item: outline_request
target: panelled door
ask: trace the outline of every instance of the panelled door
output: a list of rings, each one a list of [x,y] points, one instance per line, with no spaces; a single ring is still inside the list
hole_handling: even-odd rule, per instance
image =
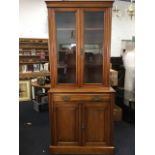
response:
[[[56,145],[71,145],[75,146],[76,145],[89,145],[87,146],[101,145],[101,146],[110,144],[109,138],[110,134],[110,103],[108,102],[94,102],[90,101],[85,103],[79,102],[55,102],[53,108],[53,114],[52,125],[53,123],[52,133],[54,136],[53,143]]]
[[[54,104],[53,117],[52,121],[53,127],[54,141],[54,145],[71,145],[75,146],[76,145],[80,145],[80,138],[81,136],[80,129],[79,129],[81,124],[80,123],[80,112],[79,103],[67,102],[55,102]]]
[[[100,146],[98,145],[104,146],[102,145],[107,145],[109,144],[110,128],[110,123],[109,125],[110,119],[110,104],[105,102],[106,103],[100,102],[86,102],[88,103],[83,103],[82,114],[82,121],[81,125],[83,130],[82,131],[83,146],[84,145],[92,146],[97,145]]]

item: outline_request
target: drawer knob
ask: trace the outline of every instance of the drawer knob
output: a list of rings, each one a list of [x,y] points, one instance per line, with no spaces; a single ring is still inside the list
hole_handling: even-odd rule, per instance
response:
[[[63,96],[63,100],[65,101],[69,101],[70,99],[70,97],[68,96]]]
[[[101,101],[101,97],[99,96],[95,96],[93,99],[93,101]]]

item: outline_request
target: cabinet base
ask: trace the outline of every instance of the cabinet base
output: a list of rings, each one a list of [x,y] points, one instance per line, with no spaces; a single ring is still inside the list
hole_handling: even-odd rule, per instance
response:
[[[113,155],[114,153],[114,147],[112,146],[51,146],[49,147],[50,153],[55,154],[94,154],[92,155],[96,154],[109,155]]]

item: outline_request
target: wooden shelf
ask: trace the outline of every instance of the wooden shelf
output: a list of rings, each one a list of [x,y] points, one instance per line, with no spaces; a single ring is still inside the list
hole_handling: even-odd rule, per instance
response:
[[[29,79],[36,78],[40,76],[50,76],[50,72],[30,72],[26,73],[19,73],[19,79]]]
[[[28,43],[34,46],[42,45],[43,46],[47,46],[48,44],[48,42],[30,42]],[[21,42],[20,44],[22,47],[22,45],[26,46],[28,42]]]
[[[18,63],[22,65],[23,63],[23,65],[26,64],[42,64],[50,62],[48,61],[34,61],[30,62],[20,62]]]
[[[41,46],[34,46],[30,45],[30,46],[23,45],[18,47],[21,49],[44,49],[48,50],[48,47],[46,45],[45,47]]]
[[[57,28],[58,31],[75,31],[75,28]],[[95,28],[85,28],[85,30],[105,30],[103,28],[97,27]]]
[[[40,85],[36,82],[31,82],[31,86],[41,88],[50,89],[51,84],[50,86],[50,84]]]
[[[40,58],[42,56],[38,55],[19,55],[20,58]],[[48,57],[48,55],[45,55],[45,57]]]
[[[19,39],[20,45],[19,43],[19,48],[24,50],[25,49],[47,49],[48,51],[48,39],[41,39],[37,38],[39,39],[35,38],[37,39],[33,38],[21,38]]]
[[[92,31],[104,30],[105,29],[98,27],[100,28],[85,28],[85,30]]]
[[[37,42],[41,43],[48,42],[48,39],[46,38],[19,38],[19,41],[22,43],[26,42],[27,43],[28,42],[29,43],[33,42],[32,43],[36,42],[39,43]]]
[[[90,63],[89,65],[88,63],[83,65],[86,67],[96,67],[103,66],[103,64],[94,64],[96,63],[92,64]]]
[[[32,52],[32,49],[24,49],[22,48],[19,50],[20,53],[28,52],[31,53]],[[49,53],[48,49],[44,50],[43,52],[45,53]],[[40,50],[37,50],[35,49],[36,53],[38,52],[39,54]],[[42,51],[42,50],[41,50]],[[39,52],[38,52],[39,51]]]
[[[58,31],[75,31],[75,28],[57,28]]]

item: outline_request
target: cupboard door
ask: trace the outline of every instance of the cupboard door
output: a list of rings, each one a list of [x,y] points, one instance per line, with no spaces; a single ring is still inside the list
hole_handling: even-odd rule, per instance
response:
[[[74,102],[55,102],[54,105],[54,110],[53,121],[52,119],[53,126],[54,144],[59,145],[79,145],[80,141],[80,129],[79,131],[80,122],[79,117],[80,119],[80,111],[79,104]]]
[[[89,103],[85,103],[83,104],[82,119],[82,129],[83,141],[83,145],[93,145],[91,146],[98,145],[107,145],[109,144],[110,128],[110,110],[109,103],[95,102],[91,103],[91,102]]]
[[[69,83],[67,84],[72,84],[76,83],[77,79],[76,75],[77,70],[76,66],[77,58],[77,35],[77,30],[76,26],[77,22],[77,15],[76,11],[62,11],[58,10],[60,11],[55,11],[56,35],[56,48],[57,66],[57,83],[60,84],[64,84]]]
[[[83,29],[83,37],[84,35],[82,42],[83,60],[83,82],[88,84],[97,83],[103,83],[103,49],[104,31],[104,11],[91,11],[87,10],[83,12],[83,24],[84,22]]]

